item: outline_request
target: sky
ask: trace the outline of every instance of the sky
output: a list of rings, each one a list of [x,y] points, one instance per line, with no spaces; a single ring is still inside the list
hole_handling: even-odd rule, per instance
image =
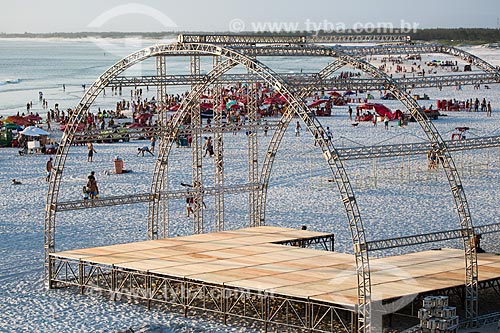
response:
[[[0,33],[23,33],[101,31],[141,32],[152,31],[204,31],[230,32],[273,30],[291,31],[296,30],[329,30],[345,28],[361,28],[370,29],[374,27],[399,28],[475,27],[496,28],[500,11],[500,1],[496,0],[455,1],[451,0],[376,0],[341,1],[335,0],[250,0],[246,2],[238,0],[201,0],[197,1],[179,0],[148,0],[140,1],[102,0],[1,0],[3,4],[0,13]]]

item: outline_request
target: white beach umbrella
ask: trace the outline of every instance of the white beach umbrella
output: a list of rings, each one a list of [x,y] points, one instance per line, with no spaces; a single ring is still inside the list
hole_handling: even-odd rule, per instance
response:
[[[42,129],[35,126],[29,126],[19,133],[22,134],[22,135],[35,137],[49,135],[49,133]]]

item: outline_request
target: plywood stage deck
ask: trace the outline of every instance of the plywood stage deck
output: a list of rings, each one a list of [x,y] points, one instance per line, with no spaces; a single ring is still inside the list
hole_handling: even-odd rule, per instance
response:
[[[353,308],[357,302],[357,282],[353,255],[279,245],[274,243],[288,240],[314,237],[328,234],[284,228],[265,226],[223,232],[107,246],[54,253],[51,257],[82,261],[151,273],[258,291],[267,291],[277,295],[289,296],[331,303]],[[464,254],[462,250],[442,249],[371,260],[372,296],[373,301],[389,299],[442,289],[463,286],[465,281],[464,272]],[[500,257],[492,254],[478,254],[479,281],[500,278]]]

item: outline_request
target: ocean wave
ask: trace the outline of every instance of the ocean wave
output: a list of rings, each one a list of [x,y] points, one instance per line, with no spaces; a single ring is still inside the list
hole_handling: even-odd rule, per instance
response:
[[[21,82],[21,79],[15,78],[17,79],[0,79],[0,86],[6,85],[9,84],[17,84]]]

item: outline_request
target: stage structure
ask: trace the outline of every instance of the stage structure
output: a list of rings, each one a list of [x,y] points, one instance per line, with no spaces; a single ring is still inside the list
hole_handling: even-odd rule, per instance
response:
[[[454,84],[472,84],[481,80],[492,83],[500,81],[500,74],[495,67],[474,56],[456,48],[433,44],[414,44],[405,36],[324,36],[313,38],[309,36],[246,35],[180,35],[178,43],[151,46],[122,59],[101,75],[87,91],[75,109],[67,126],[57,153],[47,195],[44,231],[45,281],[49,289],[58,286],[60,272],[56,267],[56,213],[60,211],[145,202],[149,203],[148,222],[148,238],[152,240],[169,238],[168,199],[183,197],[187,194],[168,190],[168,164],[174,142],[187,126],[192,136],[192,189],[189,194],[194,196],[194,213],[193,234],[204,234],[204,219],[201,204],[205,195],[214,195],[216,204],[216,231],[224,231],[224,195],[236,191],[249,192],[249,217],[248,226],[257,227],[265,225],[267,194],[272,168],[285,132],[292,118],[297,115],[311,133],[324,131],[320,122],[303,101],[305,97],[323,87],[349,87],[383,87],[397,97],[423,129],[429,141],[428,147],[438,155],[448,180],[459,219],[460,235],[464,247],[465,265],[466,321],[475,326],[478,310],[478,277],[477,256],[474,244],[474,229],[466,197],[449,148],[432,123],[426,117],[417,103],[404,89],[410,86],[444,86]],[[177,84],[191,84],[189,95],[183,99],[179,109],[169,121],[163,115],[159,116],[161,129],[155,131],[159,136],[158,155],[149,193],[97,200],[91,204],[58,201],[65,162],[72,143],[83,139],[77,132],[79,120],[107,86],[157,86],[159,104],[164,103],[167,86]],[[351,235],[354,252],[356,290],[355,309],[355,330],[359,332],[371,332],[371,288],[369,248],[355,196],[343,163],[342,155],[329,139],[320,137],[319,146],[332,175],[344,206]],[[224,186],[224,133],[228,131],[223,124],[220,110],[223,85],[233,82],[247,83],[248,114],[246,122],[248,137],[248,183],[235,186]],[[485,72],[474,76],[447,77],[398,82],[365,61],[364,57],[379,54],[414,54],[419,53],[443,53],[463,59]],[[263,160],[259,162],[257,133],[262,127],[255,117],[257,82],[269,86],[286,100],[286,109],[281,119],[270,127],[273,133]],[[257,59],[262,56],[290,56],[331,58],[331,62],[319,72],[300,77],[278,74]],[[214,188],[208,188],[203,185],[202,133],[212,133],[214,137]],[[201,95],[210,88],[215,92],[214,123],[208,130],[202,126],[199,107]],[[130,78],[119,76],[127,69],[149,58],[156,59],[157,77],[138,77]],[[350,66],[372,77],[363,81],[328,82],[331,76],[345,66]],[[189,57],[190,74],[186,76],[168,75],[166,65],[169,57]],[[333,47],[320,44],[343,42],[381,42],[390,44],[370,47]],[[212,58],[212,69],[206,74],[201,74],[201,58]],[[245,68],[247,73],[236,77],[226,73],[237,66]]]

